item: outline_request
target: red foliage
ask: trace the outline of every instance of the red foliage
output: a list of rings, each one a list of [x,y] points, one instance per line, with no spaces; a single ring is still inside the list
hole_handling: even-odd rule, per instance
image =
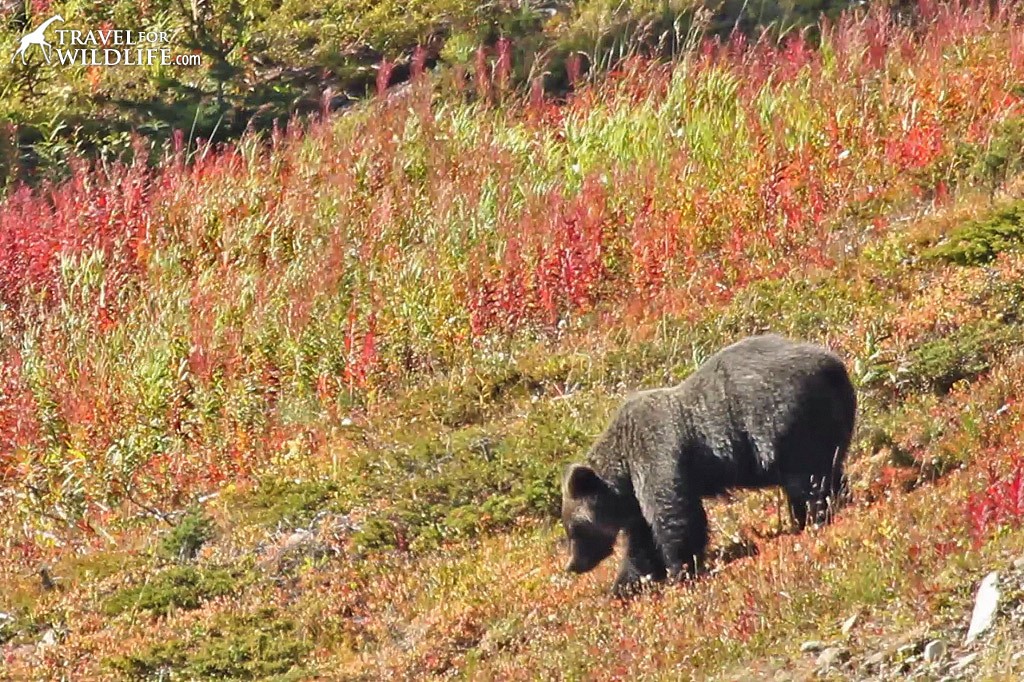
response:
[[[15,190],[4,202],[0,211],[0,301],[15,310],[19,309],[24,295],[33,291],[52,304],[61,289],[57,271],[61,257],[84,255],[97,251],[103,254],[105,266],[104,291],[96,301],[105,319],[111,320],[118,291],[144,269],[151,201],[148,173],[141,162],[129,167],[118,166],[105,175],[90,173],[82,167],[77,168],[69,181],[42,192],[34,192],[24,187]]]
[[[484,46],[480,46],[476,51],[475,62],[475,79],[477,94],[480,99],[485,100],[489,98],[491,82],[490,79],[490,70],[487,58],[487,51]]]
[[[425,68],[427,56],[427,50],[421,46],[417,46],[414,51],[411,63],[411,74],[413,79],[419,79],[425,72]]]
[[[378,360],[376,341],[376,315],[371,312],[368,317],[361,335],[361,343],[358,325],[357,308],[353,305],[350,309],[347,320],[347,325],[344,341],[345,352],[347,360],[344,372],[344,380],[350,390],[367,386],[368,375],[376,368]]]
[[[784,82],[790,80],[795,76],[807,65],[818,60],[819,56],[807,43],[805,32],[801,32],[789,38],[784,43],[777,64],[777,77]]]
[[[376,80],[376,92],[380,94],[385,92],[389,86],[391,78],[394,69],[394,65],[390,60],[384,59],[379,65]]]
[[[1012,464],[1010,472],[1000,477],[991,466],[988,471],[988,484],[984,491],[972,495],[968,501],[967,508],[971,537],[976,547],[981,545],[994,530],[1005,526],[1018,527],[1024,519],[1024,458],[1016,457]]]
[[[894,136],[886,141],[886,156],[888,160],[899,168],[911,170],[924,168],[930,165],[943,151],[943,142],[945,137],[939,125],[933,121],[916,121],[905,129],[897,131]]]
[[[567,58],[566,65],[567,76],[570,87],[575,87],[580,80],[583,68],[582,59],[579,53],[574,52]]]
[[[29,445],[35,441],[39,432],[39,425],[36,410],[36,402],[21,375],[21,359],[17,351],[12,351],[0,363],[0,483],[7,483],[19,477],[13,455],[18,448]]]
[[[632,254],[634,271],[633,278],[637,292],[648,298],[662,291],[667,282],[670,266],[674,261],[679,248],[679,238],[682,227],[682,217],[678,211],[672,211],[656,213],[653,208],[653,198],[647,197],[633,222]]]
[[[512,45],[510,40],[506,38],[500,38],[497,43],[497,51],[498,55],[495,67],[495,76],[499,91],[503,93],[508,90],[512,73]]]
[[[484,274],[479,273],[468,282],[468,302],[471,312],[471,324],[475,335],[495,328],[515,328],[524,323],[535,323],[544,326],[555,326],[564,313],[587,311],[597,299],[606,271],[603,260],[609,211],[606,191],[600,182],[588,181],[578,197],[570,200],[554,198],[555,205],[541,212],[528,215],[507,240],[501,264],[493,266]]]

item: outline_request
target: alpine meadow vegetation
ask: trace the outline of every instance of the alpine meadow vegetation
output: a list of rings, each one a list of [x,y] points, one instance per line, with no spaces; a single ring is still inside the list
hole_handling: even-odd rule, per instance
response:
[[[175,128],[164,147],[132,134],[136,153],[121,160],[71,160],[65,176],[9,185],[0,205],[0,668],[14,679],[749,679],[750,674],[812,675],[799,641],[835,638],[854,612],[865,624],[847,646],[867,650],[900,634],[939,631],[969,609],[970,587],[991,564],[1024,552],[1024,244],[1021,147],[1024,131],[1024,6],[1012,0],[978,3],[919,1],[911,6],[868,5],[821,17],[810,29],[717,35],[712,14],[696,12],[667,59],[629,49],[597,69],[566,52],[564,89],[524,75],[522,46],[509,37],[466,52],[471,71],[411,60],[407,81],[394,87],[387,62],[375,74],[376,95],[350,107],[208,145]],[[678,382],[728,342],[768,330],[826,345],[846,360],[861,404],[848,466],[853,500],[827,528],[790,535],[774,491],[750,493],[708,506],[713,539],[709,575],[628,603],[606,598],[613,566],[570,580],[556,520],[562,467],[580,457],[628,391]],[[999,679],[1021,642],[1007,628],[975,662],[977,675]]]

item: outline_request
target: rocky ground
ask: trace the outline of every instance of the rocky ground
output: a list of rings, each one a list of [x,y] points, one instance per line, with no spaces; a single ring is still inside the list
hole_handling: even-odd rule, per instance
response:
[[[807,640],[802,643],[790,664],[774,672],[774,679],[791,679],[796,676],[808,679],[849,679],[877,682],[896,680],[924,680],[942,682],[957,682],[982,679],[1024,680],[1024,555],[996,567],[975,585],[971,585],[970,599],[961,605],[969,608],[958,610],[951,607],[939,621],[898,634],[878,633],[874,623],[862,613],[855,613],[842,623],[839,637],[827,640]]]

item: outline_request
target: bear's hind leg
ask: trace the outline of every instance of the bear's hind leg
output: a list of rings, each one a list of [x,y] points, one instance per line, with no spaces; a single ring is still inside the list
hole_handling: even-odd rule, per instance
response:
[[[820,487],[816,491],[816,495],[814,499],[814,507],[810,511],[810,518],[816,523],[822,525],[830,523],[842,499],[848,492],[843,464],[835,464],[832,470],[822,475]]]
[[[791,477],[784,481],[783,487],[785,491],[792,520],[800,532],[805,529],[808,518],[811,494],[811,482],[809,477]]]
[[[837,499],[843,490],[844,484],[843,472],[840,467],[835,470],[815,475],[805,474],[787,477],[783,484],[789,504],[790,511],[799,531],[804,531],[808,523],[823,525],[829,522],[831,514],[834,509]]]

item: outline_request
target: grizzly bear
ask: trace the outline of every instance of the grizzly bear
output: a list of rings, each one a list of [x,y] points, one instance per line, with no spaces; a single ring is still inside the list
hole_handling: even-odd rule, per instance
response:
[[[626,553],[612,590],[617,596],[630,592],[644,579],[663,582],[695,574],[702,561],[708,540],[708,523],[702,499],[726,494],[729,489],[783,487],[791,513],[800,531],[809,523],[827,523],[828,508],[844,487],[844,463],[853,432],[857,404],[854,388],[842,360],[824,348],[771,334],[749,337],[719,351],[676,387],[642,391],[629,396],[589,451],[586,464],[572,464],[563,478],[562,522],[569,541],[571,559],[565,570],[575,573],[587,573],[612,554],[620,530],[625,535]]]

